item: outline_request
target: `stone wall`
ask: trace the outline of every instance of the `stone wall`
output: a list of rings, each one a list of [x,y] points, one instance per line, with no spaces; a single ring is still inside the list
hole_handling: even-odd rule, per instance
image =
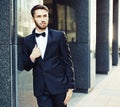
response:
[[[1,0],[0,3],[0,107],[11,107],[11,80],[12,82],[11,77],[12,77],[11,72],[11,43],[10,39],[11,33],[11,7],[12,9],[11,4],[11,0]]]

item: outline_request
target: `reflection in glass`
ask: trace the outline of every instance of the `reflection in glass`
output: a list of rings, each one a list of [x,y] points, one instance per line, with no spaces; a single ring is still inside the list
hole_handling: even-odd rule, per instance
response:
[[[57,3],[58,17],[58,29],[61,30],[66,31],[66,33],[68,37],[68,41],[71,42],[76,42],[76,27],[75,14],[75,10],[69,6],[58,4]]]
[[[33,21],[32,23],[32,18],[30,12],[31,8],[35,5],[39,3],[42,4],[43,4],[43,0],[18,0],[17,3],[17,26],[18,42],[18,66],[17,87],[18,85],[17,89],[18,101],[17,100],[18,104],[17,103],[18,107],[37,107],[37,105],[35,97],[33,95],[33,86],[32,81],[33,83],[32,77],[32,73],[31,71],[27,72],[23,70],[23,64],[22,66],[23,62],[22,63],[23,59],[22,50],[23,37],[28,36],[26,35],[31,34],[32,31],[34,27],[35,27]]]
[[[32,22],[32,18],[30,12],[31,8],[35,5],[39,3],[42,4],[42,0],[28,0],[30,1],[26,0],[19,0],[18,3],[18,13],[17,11],[18,14],[17,19],[18,17],[17,21],[18,29],[18,34],[22,36],[25,36],[31,33],[31,32],[34,27],[34,23]]]

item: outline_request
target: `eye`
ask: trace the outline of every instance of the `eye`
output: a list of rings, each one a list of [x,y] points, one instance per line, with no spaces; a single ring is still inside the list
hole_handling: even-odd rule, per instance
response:
[[[47,14],[46,14],[42,17],[47,17]]]
[[[36,16],[39,18],[42,16],[40,15]]]

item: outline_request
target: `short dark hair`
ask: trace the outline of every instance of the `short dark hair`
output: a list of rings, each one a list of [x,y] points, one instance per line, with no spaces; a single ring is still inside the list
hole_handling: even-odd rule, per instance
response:
[[[38,4],[39,5],[35,5],[31,10],[31,14],[33,18],[34,16],[35,10],[39,9],[43,9],[49,12],[49,11],[48,7],[44,5]]]

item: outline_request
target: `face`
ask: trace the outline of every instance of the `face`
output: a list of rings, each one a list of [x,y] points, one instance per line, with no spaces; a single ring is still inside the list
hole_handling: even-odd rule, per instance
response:
[[[48,13],[46,10],[42,9],[39,9],[35,10],[35,11],[33,19],[35,23],[37,29],[40,30],[45,30],[48,25],[49,18]]]

